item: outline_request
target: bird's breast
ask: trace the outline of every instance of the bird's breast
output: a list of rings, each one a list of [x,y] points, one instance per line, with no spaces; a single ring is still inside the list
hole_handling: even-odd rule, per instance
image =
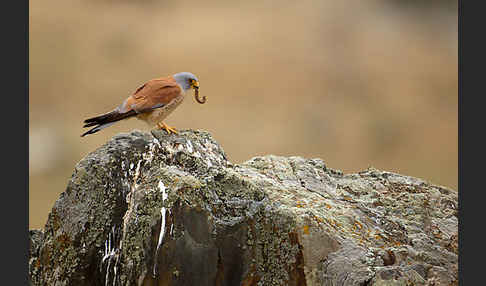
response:
[[[182,92],[180,95],[176,97],[167,104],[162,107],[154,109],[153,111],[148,112],[137,115],[137,118],[141,120],[146,121],[149,125],[153,127],[154,126],[158,123],[162,121],[180,105],[184,99],[184,95]]]

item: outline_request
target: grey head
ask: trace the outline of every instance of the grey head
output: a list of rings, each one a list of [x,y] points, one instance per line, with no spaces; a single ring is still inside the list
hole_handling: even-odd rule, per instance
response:
[[[183,88],[184,92],[192,88],[197,89],[199,88],[199,81],[196,76],[189,72],[181,72],[173,75],[174,78],[179,85]]]

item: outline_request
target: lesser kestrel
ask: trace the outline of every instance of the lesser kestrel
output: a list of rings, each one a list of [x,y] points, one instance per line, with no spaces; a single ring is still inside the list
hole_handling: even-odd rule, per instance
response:
[[[96,126],[82,134],[81,137],[92,134],[112,125],[116,122],[125,119],[135,117],[148,123],[150,127],[156,127],[160,129],[164,129],[169,133],[177,133],[176,129],[165,124],[163,121],[172,111],[180,105],[184,98],[186,91],[193,89],[195,90],[195,99],[200,103],[205,103],[205,97],[199,99],[199,81],[196,76],[188,72],[181,72],[168,77],[152,79],[141,86],[119,106],[112,111],[105,114],[84,120],[85,125],[82,127],[87,127]]]

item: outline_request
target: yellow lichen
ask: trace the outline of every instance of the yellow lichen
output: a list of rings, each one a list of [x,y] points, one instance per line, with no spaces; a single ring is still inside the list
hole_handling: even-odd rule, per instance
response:
[[[309,234],[309,226],[308,225],[304,225],[303,228],[303,233],[307,235]]]

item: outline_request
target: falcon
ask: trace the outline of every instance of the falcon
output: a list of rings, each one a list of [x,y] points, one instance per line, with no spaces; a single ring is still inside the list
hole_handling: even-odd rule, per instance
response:
[[[80,136],[83,137],[88,134],[92,134],[112,125],[118,121],[134,117],[145,122],[152,128],[163,129],[169,134],[174,133],[178,134],[176,129],[165,124],[163,120],[181,104],[187,91],[193,89],[195,90],[194,96],[197,102],[204,103],[206,98],[199,98],[199,81],[196,76],[188,72],[182,72],[166,77],[152,79],[136,89],[134,93],[124,100],[122,104],[110,112],[84,120],[84,128],[95,126]]]

